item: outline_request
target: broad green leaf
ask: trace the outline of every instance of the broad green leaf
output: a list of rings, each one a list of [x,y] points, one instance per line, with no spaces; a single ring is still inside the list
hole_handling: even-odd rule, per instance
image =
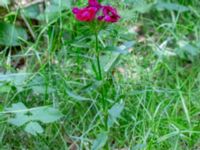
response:
[[[4,22],[0,22],[0,45],[9,46],[18,46],[22,44],[22,43],[20,39],[27,40],[28,37],[26,32],[23,28],[15,26],[16,25],[9,24]]]
[[[21,85],[25,82],[25,80],[31,75],[28,73],[14,73],[12,74],[0,74],[0,82],[5,82],[3,83],[9,82],[13,83],[14,86]]]
[[[124,109],[124,102],[118,102],[120,103],[116,103],[115,106],[114,104],[112,108],[108,110],[109,115],[108,118],[108,122],[107,120],[108,127],[112,127],[113,125],[117,120],[117,118],[119,118],[123,109]]]
[[[25,131],[28,131],[33,134],[37,133],[41,133],[42,130],[40,130],[41,128],[37,125],[39,125],[37,122],[39,121],[45,123],[50,123],[56,121],[62,117],[63,116],[61,112],[58,110],[54,108],[50,107],[37,107],[29,109],[22,103],[20,101],[19,103],[13,104],[12,105],[10,108],[6,108],[4,113],[12,114],[15,116],[10,116],[9,120],[8,118],[8,123],[9,123],[16,126],[21,126],[25,125]],[[33,127],[34,124],[35,124],[37,123],[36,128]],[[35,123],[31,123],[33,120]],[[32,130],[30,129],[33,128]]]
[[[8,123],[13,124],[11,125],[19,126],[17,127],[21,126],[25,124],[31,120],[31,117],[28,116],[23,114],[24,113],[16,113],[15,117],[13,118],[8,119]]]
[[[189,8],[185,6],[175,3],[163,2],[158,2],[156,5],[157,10],[166,10],[164,9],[171,11],[175,11],[184,12],[189,10]]]
[[[38,121],[40,121],[44,123],[48,123],[53,122],[61,118],[62,117],[62,113],[58,110],[54,108],[50,107],[39,107],[28,109],[26,107],[23,103],[20,102],[16,104],[11,105],[13,106],[9,108],[6,108],[6,111],[16,114],[14,115],[16,116],[8,120],[13,124],[17,124],[22,125],[29,121],[33,120]],[[18,123],[19,122],[21,123]]]
[[[64,10],[72,8],[71,7],[71,1],[69,0],[65,1],[67,0],[50,0],[50,5],[47,6],[44,13],[41,13],[40,10],[39,5],[32,5],[27,8],[23,9],[23,11],[22,11],[24,15],[25,16],[29,18],[37,19],[40,20],[44,20],[46,19],[51,20],[56,18],[60,16],[60,12]]]
[[[40,94],[53,93],[55,90],[53,88],[49,87],[48,88],[47,90],[46,87],[43,85],[38,86],[40,85],[36,86],[33,86],[29,88],[32,89],[33,93],[36,94]]]
[[[56,5],[60,7],[61,8],[63,9],[61,10],[66,9],[70,9],[71,7],[71,0],[51,0],[49,1],[53,4],[51,5]]]
[[[61,11],[59,6],[55,5],[51,5],[47,6],[44,13],[42,13],[39,15],[37,17],[38,20],[43,21],[45,20],[50,21],[56,19],[60,16],[60,11]]]
[[[22,102],[18,102],[20,103],[12,104],[13,105],[9,108],[6,108],[6,111],[15,111],[16,113],[20,113],[25,110],[26,112],[27,108]]]
[[[11,86],[7,84],[1,84],[0,82],[0,93],[6,93],[10,91],[11,90]]]
[[[92,148],[90,149],[95,150],[101,150],[106,143],[108,138],[108,136],[107,132],[102,132],[104,133],[101,133],[98,135],[96,141],[95,139],[92,145]]]
[[[43,107],[41,108],[35,109],[31,111],[31,119],[34,120],[40,121],[44,123],[49,123],[57,121],[59,119],[63,116],[61,112],[58,110],[54,108],[50,107]]]
[[[179,49],[178,47],[175,51],[178,56],[183,59],[190,59],[188,60],[193,61],[195,57],[197,57],[200,53],[200,48],[198,47],[199,46],[185,41],[179,41],[178,43]]]
[[[20,102],[19,103],[13,104],[11,104],[13,105],[9,108],[4,109],[9,112],[13,112],[15,115],[15,117],[9,118],[8,121],[10,123],[17,126],[21,126],[28,122],[29,120],[30,122],[30,120],[29,116],[25,115],[25,114],[28,110],[24,104]]]
[[[145,13],[149,11],[151,9],[152,5],[151,3],[147,3],[146,0],[133,0],[133,2],[132,2],[134,7],[133,8],[134,10],[140,13]]]
[[[129,4],[133,4],[135,0],[124,0],[125,3]]]
[[[10,0],[0,0],[0,6],[5,7],[6,7],[10,4]]]
[[[138,144],[134,146],[130,149],[133,150],[144,150],[146,148],[146,144]]]
[[[27,80],[30,75],[29,73],[15,73],[13,74],[0,74],[0,87],[4,85],[6,83],[10,83],[11,85],[16,87],[18,91],[21,91],[23,89],[23,85],[24,85],[26,80]]]
[[[122,9],[124,10],[120,10],[119,13],[123,19],[124,20],[128,21],[132,20],[136,20],[137,18],[137,12],[136,14],[134,9]]]
[[[47,6],[44,13],[40,14],[37,18],[39,20],[50,20],[48,21],[56,19],[60,17],[62,11],[71,8],[71,2],[69,0],[65,1],[67,0],[51,0],[50,3],[51,4]]]
[[[23,88],[30,89],[32,90],[34,94],[41,94],[52,93],[56,90],[53,88],[48,86],[48,89],[46,86],[44,77],[43,77],[39,75],[33,75],[35,76],[30,79],[32,80],[29,80],[26,82],[26,86]]]
[[[26,126],[24,130],[29,133],[35,136],[38,134],[40,134],[44,132],[44,131],[40,124],[36,122],[29,122]]]
[[[25,17],[35,19],[37,19],[37,16],[41,15],[40,14],[40,10],[39,5],[32,5],[26,8],[22,9],[22,11],[21,11]]]
[[[180,48],[185,52],[193,56],[195,56],[199,54],[200,52],[199,48],[189,43],[184,41],[181,41],[178,43]]]

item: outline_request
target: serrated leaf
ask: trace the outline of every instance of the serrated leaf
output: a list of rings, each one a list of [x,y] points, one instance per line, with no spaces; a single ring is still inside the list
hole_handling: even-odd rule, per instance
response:
[[[119,118],[123,109],[124,109],[124,105],[126,105],[122,102],[118,102],[120,103],[116,103],[116,104],[112,106],[112,108],[108,110],[109,115],[108,118],[107,122],[108,126],[108,127],[112,127],[113,125],[117,120],[117,118]]]
[[[44,132],[44,131],[40,124],[36,122],[29,122],[26,126],[24,130],[29,133],[35,136],[38,134],[40,134]]]
[[[23,28],[15,26],[16,25],[9,24],[4,22],[0,22],[0,45],[9,46],[18,46],[22,44],[21,40],[20,39],[28,40],[27,39],[28,37],[26,32]]]
[[[102,149],[105,144],[106,144],[108,137],[108,136],[107,132],[102,132],[104,133],[101,133],[97,136],[96,141],[95,139],[92,145],[92,148],[90,149],[94,150],[98,150]]]

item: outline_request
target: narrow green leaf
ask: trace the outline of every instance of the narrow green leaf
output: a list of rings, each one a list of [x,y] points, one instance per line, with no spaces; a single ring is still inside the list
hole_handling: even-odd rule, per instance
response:
[[[121,54],[117,53],[113,53],[111,58],[108,63],[104,66],[104,71],[108,73],[108,71],[109,73],[111,69],[112,70],[115,66],[117,63],[119,59]]]
[[[106,143],[108,138],[108,136],[107,132],[102,132],[104,133],[101,133],[98,135],[96,141],[95,139],[92,145],[92,148],[90,149],[95,150],[101,150]]]
[[[125,42],[119,46],[118,47],[108,46],[106,49],[112,52],[110,55],[107,55],[101,58],[102,67],[103,65],[104,67],[104,71],[107,73],[111,71],[116,65],[118,62],[121,55],[121,54],[125,54],[129,53],[129,49],[133,47],[135,43],[135,41],[127,41],[129,42]]]
[[[27,39],[28,37],[26,32],[23,28],[15,26],[14,25],[3,22],[0,22],[0,45],[9,46],[18,46],[22,44],[22,43],[20,39],[28,40]]]
[[[117,120],[117,118],[119,118],[123,109],[124,109],[124,104],[125,106],[124,102],[121,102],[117,103],[114,105],[113,106],[110,110],[109,108],[109,112],[108,110],[109,114],[108,121],[107,120],[108,127],[112,127],[113,125]]]
[[[159,2],[156,4],[156,8],[159,10],[166,10],[164,9],[171,11],[175,11],[184,12],[189,10],[189,8],[185,6],[179,4],[166,2]]]
[[[138,144],[134,146],[130,149],[133,150],[144,150],[146,148],[146,144]]]
[[[67,91],[68,96],[74,99],[74,100],[81,101],[91,101],[91,99],[84,97],[81,96],[76,94],[71,91],[67,90],[66,93]]]
[[[179,131],[175,131],[173,132],[172,132],[168,134],[161,136],[157,141],[158,143],[168,140],[168,139],[178,135],[181,133]]]

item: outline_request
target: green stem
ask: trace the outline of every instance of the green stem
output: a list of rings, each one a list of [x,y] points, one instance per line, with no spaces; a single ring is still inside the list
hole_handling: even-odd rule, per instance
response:
[[[96,49],[96,60],[98,73],[98,77],[96,77],[100,80],[101,80],[103,79],[101,67],[100,60],[100,56],[99,45],[98,36],[98,32],[95,32]],[[104,116],[105,122],[104,120],[105,130],[107,131],[109,130],[107,124],[108,117],[108,113],[106,101],[105,96],[105,87],[104,87],[105,85],[103,84],[101,93],[101,97],[103,106]]]
[[[101,69],[100,58],[99,45],[98,37],[98,33],[96,31],[95,35],[96,45],[96,58],[98,70],[98,75],[99,73],[98,78],[100,80],[102,80],[102,73]]]

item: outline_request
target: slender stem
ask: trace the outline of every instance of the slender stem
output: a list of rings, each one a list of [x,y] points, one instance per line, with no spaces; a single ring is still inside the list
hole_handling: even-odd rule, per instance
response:
[[[101,69],[100,58],[99,45],[98,37],[98,33],[96,31],[95,35],[96,45],[96,58],[98,70],[99,75],[98,79],[101,80],[102,80],[102,73]]]
[[[98,36],[98,32],[95,32],[96,49],[96,59],[97,67],[98,77],[96,77],[100,80],[101,80],[103,79],[101,67],[100,60],[100,56],[99,45]],[[104,121],[105,130],[108,131],[109,129],[107,124],[108,116],[108,111],[105,95],[105,87],[103,86],[105,86],[103,83],[101,94],[102,103],[103,107]]]

